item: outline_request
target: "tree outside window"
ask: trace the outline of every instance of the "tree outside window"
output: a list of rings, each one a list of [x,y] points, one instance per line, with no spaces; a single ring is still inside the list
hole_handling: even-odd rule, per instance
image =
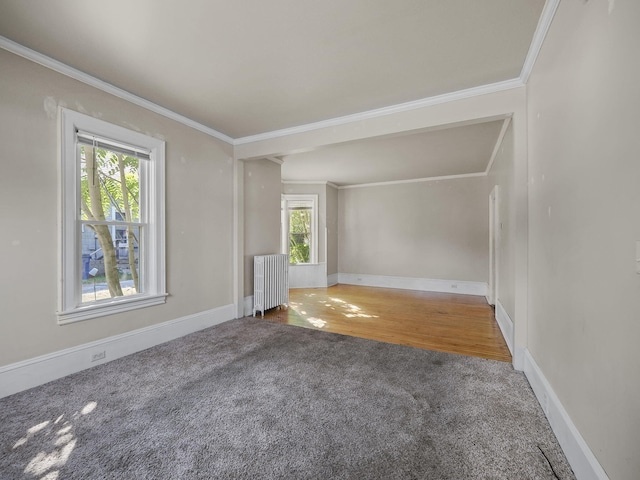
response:
[[[89,253],[84,253],[93,246],[83,238],[83,284],[100,282],[106,284],[106,288],[90,290],[83,286],[82,303],[87,302],[140,293],[139,270],[140,237],[142,228],[140,224],[140,164],[141,160],[137,157],[86,144],[80,144],[81,180],[80,184],[81,218],[86,229],[94,234],[98,248]]]
[[[305,264],[317,262],[317,195],[292,195],[288,194],[282,196],[282,251],[289,254],[291,264]]]

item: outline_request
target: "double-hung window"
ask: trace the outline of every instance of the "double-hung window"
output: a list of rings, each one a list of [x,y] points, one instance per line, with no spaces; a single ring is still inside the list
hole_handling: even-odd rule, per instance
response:
[[[164,206],[164,142],[71,110],[60,109],[61,139],[61,232],[60,293],[58,321],[62,324],[163,303],[165,299]]]
[[[289,254],[291,264],[312,264],[318,262],[318,250],[317,211],[318,195],[292,195],[288,194],[282,196],[282,252]]]

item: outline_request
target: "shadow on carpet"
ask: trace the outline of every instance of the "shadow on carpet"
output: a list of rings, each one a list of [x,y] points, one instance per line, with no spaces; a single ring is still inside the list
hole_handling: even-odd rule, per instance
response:
[[[247,318],[231,321],[0,400],[0,479],[211,479],[215,478],[372,479],[564,479],[575,478],[524,376],[506,363],[395,345]]]

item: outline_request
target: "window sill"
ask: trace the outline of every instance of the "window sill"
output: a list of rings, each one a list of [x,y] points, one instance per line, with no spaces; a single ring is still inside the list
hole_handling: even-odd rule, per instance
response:
[[[124,299],[121,297],[110,302],[103,303],[84,306],[71,310],[57,313],[58,324],[63,325],[73,323],[90,319],[124,312],[156,305],[165,304],[168,293],[153,295],[142,295]]]

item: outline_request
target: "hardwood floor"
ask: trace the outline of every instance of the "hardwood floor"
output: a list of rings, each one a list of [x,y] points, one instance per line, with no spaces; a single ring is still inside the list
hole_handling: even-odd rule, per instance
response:
[[[272,309],[265,313],[265,320],[359,337],[391,343],[510,362],[511,356],[494,316],[493,308],[486,303],[485,297],[346,285],[337,285],[329,288],[299,289],[290,289],[290,305],[288,309]]]

